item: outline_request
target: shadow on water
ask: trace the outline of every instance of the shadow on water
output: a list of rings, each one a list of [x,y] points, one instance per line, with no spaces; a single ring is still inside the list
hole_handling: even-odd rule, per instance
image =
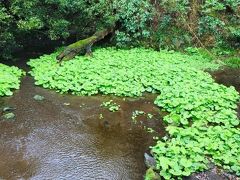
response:
[[[33,78],[26,76],[22,81],[21,89],[15,92],[14,96],[3,98],[5,105],[16,107],[15,113],[16,117],[15,122],[0,121],[0,178],[7,179],[80,179],[88,180],[93,179],[98,179],[121,180],[119,179],[134,180],[143,179],[146,168],[144,164],[143,153],[149,150],[148,146],[153,144],[152,135],[146,132],[139,123],[133,124],[131,120],[133,110],[143,110],[154,115],[155,118],[159,120],[146,122],[153,126],[158,126],[160,134],[164,135],[164,129],[160,119],[159,110],[153,103],[156,95],[147,95],[139,99],[127,98],[126,99],[107,96],[80,97],[68,95],[61,95],[49,90],[34,86]],[[106,109],[100,106],[101,103],[112,99],[121,106],[120,110],[113,113]],[[41,101],[37,101],[32,98],[36,94],[44,96],[45,100]],[[104,119],[98,118],[101,113]]]

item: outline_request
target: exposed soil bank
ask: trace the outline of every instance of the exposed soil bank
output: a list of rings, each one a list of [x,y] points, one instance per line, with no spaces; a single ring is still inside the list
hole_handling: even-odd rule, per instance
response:
[[[144,98],[136,99],[126,99],[125,101],[120,98],[105,96],[79,97],[68,95],[61,95],[49,90],[34,86],[33,78],[25,77],[22,82],[21,89],[15,92],[14,96],[7,98],[2,98],[4,105],[16,107],[14,112],[16,117],[14,122],[0,121],[0,178],[9,179],[87,179],[132,180],[143,179],[146,170],[143,157],[144,152],[148,151],[148,147],[152,144],[152,136],[145,131],[140,124],[134,125],[131,121],[132,112],[135,110],[143,110],[149,113],[155,114],[154,118],[160,119],[159,109],[152,104],[156,96],[150,95]],[[101,103],[111,99],[121,105],[121,109],[117,112],[113,113],[99,106]],[[158,127],[157,131],[163,134],[164,129],[160,121],[148,121],[149,125]],[[44,96],[45,100],[41,101],[37,101],[32,98],[36,94]],[[103,115],[104,119],[99,119],[99,114]]]

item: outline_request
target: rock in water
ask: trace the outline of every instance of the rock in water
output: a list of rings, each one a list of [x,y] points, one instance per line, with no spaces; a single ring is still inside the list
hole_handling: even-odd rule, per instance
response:
[[[3,108],[3,112],[6,112],[16,110],[16,108],[8,106],[4,107]]]
[[[144,153],[144,157],[145,165],[149,168],[153,168],[154,170],[156,166],[156,162],[154,158],[148,154],[146,153]]]
[[[43,96],[39,95],[35,95],[33,98],[37,101],[41,101],[45,99]]]

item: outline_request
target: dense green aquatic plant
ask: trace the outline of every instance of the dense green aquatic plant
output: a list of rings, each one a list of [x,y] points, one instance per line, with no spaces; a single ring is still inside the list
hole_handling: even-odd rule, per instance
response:
[[[96,49],[92,58],[79,56],[72,60],[58,64],[55,59],[57,53],[42,56],[37,59],[33,59],[28,62],[32,69],[30,73],[36,79],[36,84],[47,88],[54,89],[62,93],[69,92],[76,95],[111,94],[119,96],[140,96],[145,92],[157,93],[160,94],[155,101],[156,105],[169,113],[163,119],[167,126],[167,136],[158,140],[155,146],[151,148],[152,153],[157,163],[156,170],[166,179],[177,177],[187,176],[194,172],[201,171],[208,168],[208,164],[210,161],[223,168],[240,176],[240,145],[239,122],[236,111],[239,95],[233,87],[227,87],[215,83],[209,74],[203,71],[205,69],[217,69],[219,65],[213,63],[208,59],[196,52],[191,55],[187,55],[172,51],[167,51],[163,50],[159,52],[147,49],[137,48],[129,50],[119,50],[112,48]]]
[[[20,77],[25,74],[24,73],[24,72],[16,67],[13,66],[11,67],[8,66],[0,63],[0,96],[11,96],[13,94],[12,90],[17,89],[19,89],[20,85]]]
[[[240,169],[239,165],[240,159],[240,132],[238,128],[231,127],[227,126],[209,126],[189,127],[185,128],[173,126],[168,126],[167,129],[170,135],[170,139],[163,141],[158,141],[156,146],[152,147],[152,151],[158,163],[156,168],[160,170],[160,175],[164,177],[165,179],[169,179],[174,176],[188,176],[192,173],[196,171],[207,169],[208,167],[209,160],[213,161],[216,165],[221,166],[225,169],[230,171],[235,172],[239,175]]]
[[[166,81],[181,70],[187,68],[185,73],[185,69],[182,74],[192,73],[188,77],[199,75],[192,72],[191,67],[196,67],[199,69],[209,68],[213,69],[217,69],[218,65],[212,63],[198,55],[194,55],[190,56],[179,53],[178,52],[162,50],[160,53],[152,50],[141,49],[123,50],[117,50],[113,48],[107,48],[105,49],[97,49],[94,53],[94,57],[92,58],[81,56],[76,57],[74,60],[63,62],[61,66],[55,60],[57,53],[42,56],[38,59],[29,61],[28,63],[32,68],[31,73],[34,77],[36,81],[36,85],[41,85],[46,88],[55,89],[60,92],[64,93],[68,92],[79,95],[91,95],[100,93],[107,94],[114,94],[120,96],[122,95],[127,96],[141,96],[144,91],[151,92],[161,89],[158,87],[160,83]],[[158,81],[158,79],[162,79],[156,85],[153,81]],[[171,71],[176,72],[173,75]]]

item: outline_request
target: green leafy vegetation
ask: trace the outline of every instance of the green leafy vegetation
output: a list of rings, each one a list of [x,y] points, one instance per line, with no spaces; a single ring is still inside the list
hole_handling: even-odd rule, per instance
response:
[[[153,117],[154,116],[150,113],[147,114],[148,119],[152,119]]]
[[[203,1],[191,0],[162,0],[158,1],[140,0],[106,0],[96,1],[74,0],[23,0],[12,0],[10,1],[1,1],[0,4],[0,57],[9,58],[17,49],[27,47],[39,47],[39,45],[51,40],[61,42],[69,38],[77,40],[88,37],[98,30],[111,26],[116,22],[115,32],[111,38],[110,43],[119,47],[143,45],[149,47],[169,49],[178,49],[190,46],[222,46],[239,47],[240,30],[239,11],[240,0],[227,0],[223,1],[217,0],[209,0]]]
[[[0,96],[11,96],[13,94],[12,90],[17,89],[19,89],[20,85],[20,79],[24,74],[24,72],[16,67],[10,67],[6,65],[0,63]]]
[[[178,52],[161,50],[161,52],[139,48],[137,48],[130,50],[119,50],[112,48],[101,49],[97,49],[94,53],[94,58],[79,56],[72,60],[64,62],[59,66],[56,60],[57,53],[42,56],[37,59],[31,59],[28,63],[32,68],[30,73],[36,80],[35,85],[42,85],[44,88],[55,89],[59,92],[66,93],[66,92],[78,95],[91,95],[100,93],[105,94],[112,94],[120,96],[128,96],[132,97],[137,96],[141,96],[143,92],[156,92],[160,90],[161,82],[170,81],[169,85],[174,82],[185,78],[184,76],[190,78],[201,75],[210,78],[210,75],[197,70],[195,69],[203,69],[207,68],[212,69],[217,69],[220,65],[215,64],[199,55],[193,55],[189,56]],[[174,76],[177,76],[175,81]],[[154,84],[155,81],[158,84]]]
[[[117,104],[112,101],[114,100],[109,100],[111,101],[104,102],[100,105],[103,107],[105,107],[109,109],[109,111],[114,112],[118,111],[120,109],[120,105]]]
[[[139,110],[136,110],[132,112],[132,114],[131,118],[134,123],[137,123],[137,118],[140,116],[144,116],[147,118],[145,119],[152,120],[154,116],[154,115],[150,113],[147,113],[143,111]],[[148,129],[148,127],[145,128]]]
[[[149,133],[155,133],[156,131],[152,128],[144,126],[144,129]]]
[[[145,115],[146,113],[144,111],[136,110],[132,113],[132,117],[131,117],[134,123],[135,122],[136,124],[137,120],[136,118],[141,115]]]
[[[237,91],[232,87],[228,87],[215,83],[209,74],[203,71],[205,69],[216,69],[220,66],[214,63],[210,60],[199,53],[192,53],[192,55],[187,55],[172,51],[161,50],[160,52],[139,48],[128,50],[119,50],[112,48],[104,48],[95,50],[93,58],[80,56],[76,57],[72,60],[64,62],[60,66],[55,59],[57,53],[42,56],[37,59],[33,59],[28,62],[32,69],[30,73],[35,78],[36,84],[63,93],[70,93],[78,95],[111,94],[119,96],[129,96],[133,97],[140,96],[145,92],[158,93],[159,95],[155,101],[156,105],[169,113],[163,119],[167,126],[168,136],[161,138],[157,141],[156,145],[151,148],[152,153],[157,163],[156,171],[166,179],[177,177],[187,176],[194,172],[201,171],[207,169],[210,161],[223,168],[240,176],[240,141],[239,120],[236,113],[237,103],[240,99]],[[134,117],[142,113],[138,111]]]
[[[156,174],[152,168],[149,168],[146,172],[146,174],[144,178],[144,180],[160,180],[161,179],[159,175]]]
[[[155,15],[155,27],[157,33],[153,34],[156,40],[161,48],[180,48],[194,45],[211,47],[218,46],[228,47],[230,46],[234,47],[239,47],[240,29],[239,17],[240,9],[239,11],[240,0],[227,0],[223,1],[217,0],[209,0],[203,1],[191,0],[163,0],[161,1],[155,1],[154,6],[158,10]]]
[[[99,119],[104,119],[104,117],[102,113],[100,114],[99,115]]]
[[[232,68],[240,68],[240,57],[229,57],[231,58],[226,58],[228,59],[224,60],[224,63],[228,66]]]
[[[238,128],[234,127],[216,125],[216,126],[211,125],[207,126],[198,126],[186,127],[168,126],[167,130],[170,135],[170,139],[163,141],[158,141],[156,146],[153,147],[152,150],[157,161],[157,168],[160,172],[160,175],[167,179],[173,178],[175,176],[188,176],[192,173],[197,171],[201,171],[207,169],[209,161],[211,161],[227,170],[231,172],[235,172],[239,176],[240,169],[239,164],[240,159],[239,158],[240,151],[239,147],[240,143],[240,133]]]
[[[112,0],[91,1],[79,0],[27,0],[13,0],[11,1],[0,1],[0,40],[0,57],[11,58],[11,54],[17,49],[24,47],[30,47],[34,46],[38,47],[47,41],[52,40],[67,40],[69,37],[76,40],[90,36],[96,32],[94,31],[112,26],[117,20],[117,28],[112,39],[114,44],[118,46],[135,45],[139,44],[139,41],[150,37],[149,21],[152,16],[152,6],[148,0]]]

